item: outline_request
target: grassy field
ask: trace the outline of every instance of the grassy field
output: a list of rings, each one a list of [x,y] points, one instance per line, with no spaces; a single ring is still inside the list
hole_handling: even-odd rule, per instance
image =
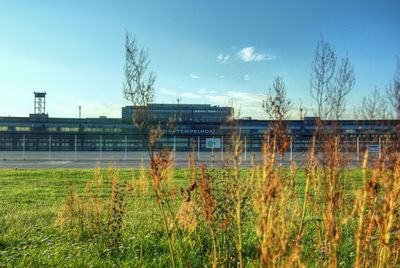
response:
[[[83,170],[65,169],[43,170],[0,170],[0,267],[139,267],[228,267],[247,266],[251,267],[272,266],[342,267],[393,266],[398,265],[399,217],[398,188],[391,183],[386,185],[383,180],[399,175],[374,170],[322,168],[310,166],[304,169],[275,167],[271,163],[241,171],[234,166],[212,170],[196,166],[184,169],[175,169],[164,160],[149,169],[104,169]]]
[[[75,191],[87,196],[84,188],[87,181],[93,179],[94,171],[90,170],[53,169],[55,170],[0,170],[0,265],[12,267],[55,266],[125,266],[138,265],[140,255],[143,255],[142,263],[148,266],[170,265],[165,235],[161,226],[155,202],[150,195],[138,202],[127,198],[129,208],[126,213],[124,227],[123,242],[119,247],[117,254],[109,254],[106,246],[101,245],[96,238],[80,238],[79,234],[64,232],[57,227],[56,220],[62,203],[71,191]],[[118,169],[122,181],[131,180],[133,172],[138,174],[138,170]],[[177,171],[176,183],[182,185],[187,184],[183,178],[185,170]],[[104,202],[108,202],[108,195],[104,194]],[[143,239],[139,242],[139,236],[143,234]],[[108,172],[104,171],[105,178]]]

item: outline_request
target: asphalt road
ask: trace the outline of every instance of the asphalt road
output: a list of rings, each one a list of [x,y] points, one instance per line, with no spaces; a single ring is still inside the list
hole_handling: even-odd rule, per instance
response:
[[[144,167],[149,165],[149,158],[147,152],[128,152],[125,156],[125,152],[76,152],[78,153],[70,152],[3,152],[0,151],[0,169],[39,169],[62,168],[92,168],[98,163],[103,167],[107,167],[111,165],[122,168],[127,168],[140,167],[143,162]],[[198,164],[204,163],[209,167],[221,167],[226,159],[226,154],[222,155],[219,151],[212,156],[210,152],[195,152],[194,155]],[[240,166],[250,166],[254,163],[259,165],[262,161],[262,156],[260,152],[252,153],[240,154]],[[188,156],[193,152],[176,152],[175,157],[175,166],[179,168],[188,167]],[[307,153],[297,152],[292,154],[292,158],[298,166],[305,166],[307,159]],[[350,154],[348,163],[352,166],[359,166],[360,162],[355,154]],[[290,164],[290,155],[288,152],[284,159],[277,158],[277,162],[287,166]]]

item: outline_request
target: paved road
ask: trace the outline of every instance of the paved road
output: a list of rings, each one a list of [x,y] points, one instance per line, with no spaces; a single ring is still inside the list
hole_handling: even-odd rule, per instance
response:
[[[4,169],[15,168],[27,169],[42,168],[93,168],[98,162],[103,168],[112,165],[117,167],[126,168],[139,167],[143,164],[148,167],[149,159],[147,152],[128,152],[125,156],[125,152],[77,152],[77,155],[73,152],[24,152],[0,152],[0,168]],[[195,159],[198,159],[198,163],[205,163],[210,167],[221,167],[223,162],[220,160],[227,156],[223,155],[219,152],[212,157],[210,152],[194,152]],[[250,166],[253,162],[260,165],[262,160],[262,156],[260,152],[254,153],[241,154],[240,158],[242,166]],[[176,152],[175,157],[176,167],[188,167],[188,157],[191,152]],[[293,160],[300,166],[304,166],[307,160],[307,153],[293,153]],[[351,166],[359,166],[360,161],[357,161],[355,154],[350,154]],[[290,154],[288,153],[282,162],[284,166],[288,166],[290,162]]]

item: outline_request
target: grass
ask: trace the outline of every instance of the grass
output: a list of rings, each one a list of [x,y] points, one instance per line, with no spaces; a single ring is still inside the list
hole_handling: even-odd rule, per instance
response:
[[[55,225],[60,205],[70,191],[84,192],[85,183],[93,177],[93,170],[53,169],[55,170],[0,170],[0,265],[13,267],[44,266],[104,266],[117,264],[124,266],[136,265],[140,249],[137,239],[138,227],[147,237],[143,242],[142,249],[145,253],[143,262],[152,265],[168,265],[169,255],[163,240],[165,236],[158,218],[153,212],[155,208],[150,196],[137,208],[138,204],[134,204],[132,210],[140,210],[144,212],[139,215],[132,215],[128,213],[125,225],[124,242],[121,246],[121,251],[118,256],[104,254],[104,249],[99,247],[96,240],[80,241],[61,232]],[[122,179],[127,180],[132,178],[132,172],[138,174],[140,170],[123,169],[119,171]],[[184,185],[183,171],[179,171],[176,181],[180,185]]]
[[[155,203],[150,192],[140,203],[129,200],[129,207],[124,224],[123,241],[117,254],[108,254],[106,248],[98,245],[98,241],[94,239],[82,240],[62,232],[55,224],[60,205],[71,190],[81,193],[85,192],[85,185],[87,181],[93,179],[94,170],[55,169],[53,170],[0,170],[0,265],[12,267],[45,266],[110,266],[114,265],[123,266],[137,266],[140,262],[144,267],[159,266],[170,266],[170,260],[167,238]],[[246,246],[244,253],[248,264],[257,262],[255,251],[257,246],[255,234],[252,230],[251,216],[244,223],[244,237]],[[187,260],[194,267],[209,263],[208,257],[202,254],[201,244],[197,249],[188,253]],[[174,182],[179,187],[186,188],[188,184],[187,176],[190,169],[180,169],[175,171]],[[119,169],[121,180],[129,181],[132,177],[132,172],[137,179],[141,170]],[[349,177],[349,185],[361,185],[361,174],[360,170],[354,170]],[[299,173],[298,189],[303,189],[305,184],[305,176],[303,171]],[[305,250],[305,254],[318,258],[310,244]],[[346,236],[352,237],[354,233],[350,231]],[[353,248],[349,242],[345,247]],[[307,231],[313,232],[314,226]],[[105,176],[108,171],[102,170]],[[346,261],[351,263],[351,258]],[[349,194],[352,188],[348,188]]]
[[[378,164],[374,168],[348,169],[339,164],[337,150],[327,148],[323,166],[314,161],[312,151],[306,168],[298,169],[294,164],[289,168],[284,168],[275,163],[275,149],[264,144],[264,160],[262,166],[245,169],[240,168],[238,155],[227,156],[225,168],[208,170],[206,166],[197,166],[192,158],[188,168],[176,170],[168,154],[157,154],[149,169],[106,169],[0,170],[0,267],[207,267],[291,267],[391,267],[399,264],[400,241],[399,225],[400,173],[398,165],[389,170]]]

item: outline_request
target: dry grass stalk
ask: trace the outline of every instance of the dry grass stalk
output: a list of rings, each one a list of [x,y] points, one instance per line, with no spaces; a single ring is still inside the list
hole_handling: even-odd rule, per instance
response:
[[[125,199],[125,191],[126,187],[121,187],[120,179],[119,177],[118,170],[113,167],[109,167],[109,173],[111,177],[112,186],[112,190],[111,195],[109,202],[108,225],[108,240],[110,248],[116,248],[122,240],[122,228],[125,211],[126,204]]]
[[[365,179],[365,185],[358,193],[356,200],[358,223],[357,229],[355,237],[357,247],[356,254],[355,267],[366,267],[370,266],[379,267],[394,267],[399,265],[399,240],[400,204],[400,171],[399,156],[397,153],[392,169],[384,168],[385,162],[380,160],[378,165],[374,166],[369,174],[364,173]]]
[[[188,164],[189,168],[187,172],[188,184],[189,186],[185,189],[182,188],[180,189],[183,200],[176,217],[178,223],[181,228],[188,230],[190,236],[197,228],[199,224],[199,222],[197,215],[199,214],[199,208],[195,197],[195,193],[197,186],[197,169],[194,154],[188,154]]]
[[[200,192],[200,196],[202,203],[202,209],[203,215],[210,229],[212,242],[212,266],[216,268],[218,264],[217,243],[217,218],[215,213],[216,211],[215,197],[213,193],[213,180],[211,176],[207,173],[205,163],[201,167],[201,173],[199,187]]]
[[[85,191],[87,198],[80,196],[74,191],[70,191],[65,202],[61,207],[56,221],[56,225],[61,227],[62,229],[72,231],[77,237],[82,238],[90,237],[101,233],[103,228],[104,212],[104,206],[102,201],[103,189],[103,177],[99,165],[97,164],[94,170],[93,180],[86,181]]]
[[[119,245],[122,240],[122,234],[123,220],[125,213],[125,193],[130,190],[130,187],[121,187],[117,168],[109,168],[108,173],[112,180],[111,187],[111,195],[108,204],[108,211],[105,209],[107,205],[105,204],[103,178],[102,172],[99,166],[96,166],[94,173],[94,178],[86,183],[85,191],[86,195],[79,196],[76,192],[71,191],[60,209],[56,223],[59,226],[64,230],[69,232],[80,239],[95,238],[101,241],[107,241],[107,247],[114,249]]]
[[[285,178],[281,168],[275,167],[276,138],[272,137],[269,144],[263,141],[263,165],[261,177],[256,178],[256,187],[254,191],[253,206],[256,213],[256,228],[260,243],[260,265],[267,267],[279,267],[287,265],[296,265],[301,266],[300,255],[300,251],[295,242],[296,232],[296,224],[294,219],[300,215],[300,211],[298,206],[290,207],[290,197],[294,194],[290,178]]]
[[[322,193],[325,198],[324,203],[325,205],[323,210],[324,234],[324,244],[323,244],[325,253],[324,256],[325,258],[324,265],[328,267],[337,267],[338,265],[339,244],[341,235],[341,218],[345,215],[340,215],[343,211],[343,194],[341,184],[342,186],[342,167],[344,166],[341,160],[342,159],[339,146],[339,137],[335,135],[336,136],[331,136],[325,139],[324,147],[324,184]]]
[[[163,150],[151,157],[151,161],[150,172],[152,179],[152,186],[161,215],[164,223],[164,227],[167,234],[171,260],[172,266],[176,268],[176,261],[175,250],[173,244],[173,240],[174,240],[172,232],[174,231],[171,226],[177,227],[175,220],[176,220],[176,215],[174,215],[170,207],[169,202],[171,196],[175,197],[176,192],[173,183],[174,165],[172,156],[169,151]],[[164,206],[168,207],[166,212],[166,210]]]

